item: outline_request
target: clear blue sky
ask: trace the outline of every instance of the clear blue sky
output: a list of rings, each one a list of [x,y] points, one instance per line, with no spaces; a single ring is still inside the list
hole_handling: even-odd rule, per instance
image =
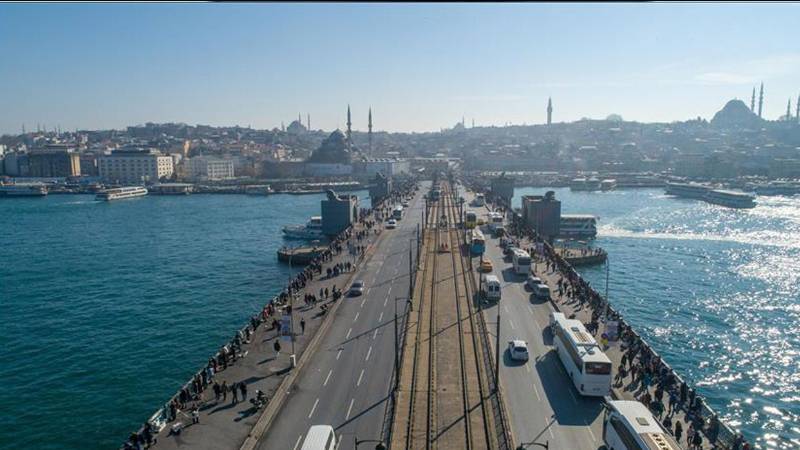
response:
[[[800,91],[800,4],[434,4],[0,4],[0,133],[19,132],[23,123],[31,130],[40,122],[49,127],[100,129],[163,121],[271,128],[310,112],[313,128],[344,127],[346,104],[351,103],[355,129],[366,129],[367,108],[372,105],[376,129],[391,131],[427,131],[451,126],[464,116],[480,125],[544,122],[547,96],[553,96],[555,121],[573,121],[582,117],[601,118],[616,112],[628,120],[668,121],[711,116],[734,96],[749,102],[752,85],[765,81],[765,116],[772,119],[784,113],[789,96],[793,106]]]

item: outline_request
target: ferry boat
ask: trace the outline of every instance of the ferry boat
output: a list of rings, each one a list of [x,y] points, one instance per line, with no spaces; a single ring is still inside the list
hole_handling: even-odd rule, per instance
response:
[[[617,183],[616,179],[605,179],[601,181],[601,190],[604,191],[608,191],[616,189],[617,185]]]
[[[596,228],[597,217],[593,215],[562,215],[560,220],[559,237],[565,238],[594,239],[597,235],[597,226]]]
[[[96,200],[104,201],[108,201],[131,198],[144,196],[148,194],[148,190],[146,188],[139,186],[128,186],[117,188],[107,189],[100,192],[96,195]]]
[[[584,178],[579,178],[573,179],[570,183],[570,189],[573,191],[597,191],[601,189],[601,181],[593,177],[588,179]]]
[[[674,183],[668,182],[666,185],[665,192],[667,195],[704,200],[706,195],[712,188],[708,186],[696,183]]]
[[[733,208],[754,208],[756,205],[754,196],[745,193],[726,190],[710,190],[703,199],[710,203]]]
[[[324,238],[322,231],[322,220],[321,216],[312,216],[308,222],[304,225],[284,226],[282,230],[286,238],[311,240]]]
[[[766,184],[755,185],[753,189],[758,196],[792,196],[800,193],[800,184],[782,181],[774,181]]]
[[[48,193],[47,187],[43,184],[11,184],[7,185],[0,185],[0,197],[42,197],[47,195]]]

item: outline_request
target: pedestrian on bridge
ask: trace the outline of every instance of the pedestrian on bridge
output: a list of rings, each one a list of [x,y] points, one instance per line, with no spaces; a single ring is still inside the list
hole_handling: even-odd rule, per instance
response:
[[[301,333],[304,334],[306,323],[304,319],[304,317],[301,317],[300,323],[301,329]]]

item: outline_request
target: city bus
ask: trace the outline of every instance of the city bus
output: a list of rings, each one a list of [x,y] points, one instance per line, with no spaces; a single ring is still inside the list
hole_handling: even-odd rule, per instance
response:
[[[485,250],[485,237],[479,228],[474,228],[468,232],[468,237],[469,241],[470,251],[472,255],[480,255],[484,254]]]
[[[467,229],[471,229],[475,227],[477,224],[477,215],[475,212],[471,211],[467,211],[465,215],[465,225]]]
[[[677,450],[681,448],[675,440],[662,426],[645,405],[637,401],[610,400],[606,399],[603,427],[603,439],[606,446],[609,450],[649,450],[653,449],[666,450]]]
[[[495,232],[497,228],[503,226],[503,214],[498,212],[489,212],[488,215],[488,224],[490,231]]]
[[[553,331],[553,342],[559,357],[576,390],[583,396],[604,396],[610,394],[612,379],[612,364],[608,356],[604,354],[593,337],[579,320],[569,319],[558,317],[555,321],[555,327]]]
[[[531,266],[531,258],[529,254],[525,251],[521,249],[516,249],[513,253],[512,257],[514,272],[518,275],[525,275],[526,277],[530,274]]]
[[[478,193],[475,197],[473,203],[473,205],[477,207],[481,207],[485,205],[485,199],[484,194]]]
[[[399,220],[402,218],[403,208],[400,204],[394,208],[392,216],[394,219]]]

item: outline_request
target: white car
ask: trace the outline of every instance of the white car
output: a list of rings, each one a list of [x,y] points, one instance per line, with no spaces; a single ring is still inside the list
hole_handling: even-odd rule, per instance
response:
[[[404,208],[409,206],[409,202],[408,201],[404,201],[403,200],[402,205]]]
[[[530,275],[527,280],[526,283],[527,287],[531,289],[534,289],[534,287],[540,284],[542,284],[542,280],[534,275]]]
[[[509,354],[512,360],[521,361],[527,361],[529,358],[527,343],[521,340],[511,340],[508,344],[508,348]]]
[[[387,229],[392,229],[396,228],[397,223],[395,219],[389,219],[391,220],[387,221],[386,226]]]
[[[351,296],[359,296],[363,294],[364,290],[364,281],[362,280],[357,280],[352,283],[352,284],[350,288],[349,293]]]

